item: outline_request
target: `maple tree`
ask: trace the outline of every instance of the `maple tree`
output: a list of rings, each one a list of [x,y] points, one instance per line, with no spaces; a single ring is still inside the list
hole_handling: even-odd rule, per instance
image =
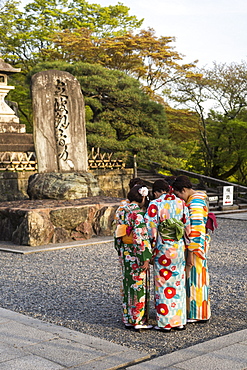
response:
[[[83,61],[100,64],[110,69],[120,70],[134,77],[143,84],[144,91],[154,99],[158,98],[154,95],[163,88],[167,84],[175,81],[185,75],[191,75],[191,68],[195,64],[180,64],[182,57],[174,48],[171,43],[175,41],[173,37],[156,37],[154,29],[142,30],[138,33],[127,33],[120,35],[100,38],[95,36],[93,31],[83,28],[75,30],[64,30],[56,34],[53,40],[58,49],[46,52],[51,56],[49,57],[61,59],[68,61]]]

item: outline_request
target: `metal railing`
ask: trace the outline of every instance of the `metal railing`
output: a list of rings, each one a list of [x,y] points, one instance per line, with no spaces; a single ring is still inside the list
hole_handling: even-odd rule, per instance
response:
[[[139,169],[139,173],[138,176],[141,177],[149,182],[149,186],[154,180],[154,175],[158,178],[167,177],[158,172],[163,170],[168,171],[172,175],[177,176],[181,175],[185,175],[190,178],[194,188],[207,191],[209,202],[211,208],[216,208],[221,209],[223,206],[223,186],[234,186],[233,199],[233,205],[237,206],[241,209],[245,204],[247,207],[247,187],[242,185],[214,178],[204,175],[180,169],[175,170],[170,168],[164,167],[163,168],[161,164],[153,162],[150,162],[149,165],[150,170],[144,169]],[[194,184],[193,179],[198,180],[198,183]],[[148,180],[148,177],[152,179]],[[141,171],[143,172],[141,175]]]

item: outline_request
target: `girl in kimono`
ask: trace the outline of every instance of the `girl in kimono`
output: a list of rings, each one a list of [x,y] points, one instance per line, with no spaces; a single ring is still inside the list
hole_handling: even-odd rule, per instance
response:
[[[148,325],[149,299],[149,282],[150,278],[149,269],[149,262],[152,256],[151,247],[148,236],[146,225],[144,221],[144,212],[143,208],[148,193],[148,189],[141,185],[136,185],[130,191],[127,197],[130,202],[117,211],[117,227],[115,233],[115,247],[118,253],[120,262],[122,269],[123,321],[126,328],[133,328],[137,330],[142,329],[151,329],[153,325]]]
[[[187,305],[187,322],[208,321],[211,315],[209,295],[209,280],[207,262],[207,254],[210,236],[206,232],[206,225],[208,214],[207,196],[204,191],[192,190],[192,185],[188,177],[179,175],[173,184],[174,193],[186,202],[189,208],[191,224],[190,242],[187,247],[186,277]]]
[[[125,199],[121,201],[119,206],[115,213],[114,222],[116,225],[118,218],[119,220],[119,213],[121,213],[122,209],[130,203],[129,199]],[[146,186],[141,178],[132,178],[129,182],[129,190],[131,190],[133,186],[139,185]]]
[[[150,202],[145,218],[149,235],[152,245],[154,260],[154,275],[155,293],[154,293],[157,323],[156,330],[165,331],[169,331],[173,329],[181,330],[185,328],[186,320],[186,301],[185,278],[185,257],[184,253],[185,249],[184,234],[185,232],[189,233],[190,227],[189,213],[184,201],[169,193],[169,186],[167,182],[163,180],[157,180],[153,185],[153,192],[156,199]]]

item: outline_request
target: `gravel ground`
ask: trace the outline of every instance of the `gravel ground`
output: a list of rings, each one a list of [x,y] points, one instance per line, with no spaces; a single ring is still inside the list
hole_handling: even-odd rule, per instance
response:
[[[125,329],[121,321],[121,301],[119,292],[120,282],[119,267],[116,253],[111,243],[24,255],[0,252],[1,269],[0,273],[1,285],[0,291],[1,307],[98,337],[142,351],[163,355],[207,340],[246,328],[246,252],[246,231],[247,221],[218,219],[219,229],[214,233],[209,260],[209,268],[211,283],[212,318],[207,324],[189,324],[185,331],[172,331],[168,333],[160,333],[153,330],[140,333]],[[155,323],[155,312],[151,301],[151,322]]]

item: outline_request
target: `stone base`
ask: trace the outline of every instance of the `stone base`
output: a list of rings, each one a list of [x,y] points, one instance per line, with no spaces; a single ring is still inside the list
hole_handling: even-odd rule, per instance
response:
[[[91,173],[97,181],[98,185],[105,196],[126,198],[128,190],[128,184],[130,180],[133,176],[133,169],[129,168],[127,169],[110,169],[106,170],[102,169],[96,170],[90,170],[89,173]],[[29,177],[33,177],[37,172],[31,171],[24,171],[16,172],[8,171],[0,172],[0,202],[20,200],[25,199],[29,199],[27,192],[28,183]]]
[[[11,201],[16,201],[21,200],[28,199],[27,189],[28,179],[30,175],[35,174],[35,172],[33,171],[22,172],[2,171],[4,172],[0,172],[0,202]]]
[[[133,177],[134,173],[133,172],[133,168],[125,168],[123,169],[102,169],[90,170],[90,174],[91,172],[97,180],[100,188],[106,196],[126,198],[129,190],[129,182]]]
[[[239,206],[237,205],[229,205],[231,206],[226,205],[222,205],[221,207],[220,205],[220,210],[222,211],[226,211],[235,210],[239,209]]]
[[[29,177],[27,193],[31,199],[59,199],[63,200],[79,199],[83,197],[95,196],[102,195],[101,191],[95,178],[91,173],[85,172],[76,172],[72,173],[38,173]]]
[[[14,125],[19,124],[19,119],[16,115],[15,117],[13,110],[9,108],[11,112],[9,113],[4,113],[0,112],[0,123],[1,125],[5,125],[6,124],[11,126]],[[11,129],[7,131],[10,132],[11,132]]]
[[[0,203],[0,239],[3,241],[10,241],[17,245],[38,246],[51,243],[62,243],[75,240],[82,240],[91,238],[93,235],[104,236],[113,236],[113,222],[115,211],[119,205],[120,199],[116,198],[100,197],[89,197],[80,199],[68,201],[48,200],[30,200],[7,202]]]

